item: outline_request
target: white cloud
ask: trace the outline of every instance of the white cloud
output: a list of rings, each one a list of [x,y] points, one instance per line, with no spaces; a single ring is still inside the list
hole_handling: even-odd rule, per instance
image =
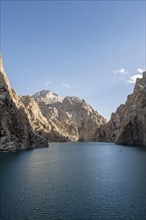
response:
[[[126,81],[130,84],[135,84],[137,78],[142,78],[142,74],[137,74],[132,76],[129,78],[130,79]]]
[[[137,71],[142,74],[144,70],[142,68],[138,68]]]
[[[114,70],[114,74],[128,74],[128,71],[123,68],[118,69]]]
[[[134,84],[136,83],[136,79],[138,78],[142,78],[142,77],[144,70],[145,69],[139,68],[138,68],[136,72],[138,73],[134,75],[133,75],[129,73],[126,69],[122,68],[118,69],[117,69],[113,71],[115,75],[116,74],[118,76],[119,80],[125,83],[125,85]]]
[[[52,84],[52,81],[46,81],[47,86],[48,85]]]
[[[72,87],[70,85],[66,83],[62,83],[61,85],[62,87],[70,89]]]

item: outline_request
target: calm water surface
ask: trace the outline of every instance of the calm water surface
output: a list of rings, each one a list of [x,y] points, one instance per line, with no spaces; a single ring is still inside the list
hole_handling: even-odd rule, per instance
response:
[[[90,219],[95,220],[114,220],[118,219],[137,220],[146,220],[146,150],[134,147],[134,148],[119,146],[113,144],[101,143],[62,143],[58,144],[52,143],[49,148],[31,150],[17,153],[0,154],[0,160],[1,164],[0,171],[0,219],[3,220],[82,220]]]

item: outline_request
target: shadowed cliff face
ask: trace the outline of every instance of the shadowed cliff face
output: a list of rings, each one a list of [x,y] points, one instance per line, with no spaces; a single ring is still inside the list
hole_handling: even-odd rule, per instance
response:
[[[44,139],[36,135],[33,131],[26,115],[20,110],[21,108],[18,108],[18,98],[14,90],[11,89],[10,84],[6,75],[3,68],[2,62],[2,58],[0,56],[0,151],[14,151],[37,147],[48,146],[47,140]],[[22,109],[23,109],[23,105],[22,104]]]
[[[120,105],[115,113],[113,113],[109,122],[98,130],[97,139],[95,140],[99,141],[116,142],[114,143],[125,145],[135,145],[146,146],[146,71],[145,73],[144,71],[142,79],[137,79],[134,90],[133,94],[129,95],[125,104],[126,105]]]

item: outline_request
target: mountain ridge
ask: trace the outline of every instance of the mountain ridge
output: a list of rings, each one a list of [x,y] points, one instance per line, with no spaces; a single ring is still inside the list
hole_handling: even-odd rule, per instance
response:
[[[12,89],[3,67],[1,56],[0,59],[0,151],[14,151],[44,146],[48,146],[48,141],[55,141],[59,142],[66,141],[96,141],[113,142],[117,144],[128,145],[146,146],[146,71],[143,72],[143,76],[141,79],[137,78],[133,93],[127,97],[126,103],[121,105],[117,108],[116,112],[111,114],[111,119],[108,121],[88,104],[85,100],[75,96],[67,96],[63,98],[50,90],[43,90],[36,93],[32,96],[21,96],[16,93],[14,89]]]

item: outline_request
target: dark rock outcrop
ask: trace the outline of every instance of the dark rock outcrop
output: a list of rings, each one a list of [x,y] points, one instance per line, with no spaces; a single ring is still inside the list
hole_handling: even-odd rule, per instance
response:
[[[97,136],[96,140],[99,141],[114,142],[118,144],[127,145],[129,145],[146,146],[146,72],[143,72],[143,76],[141,79],[137,78],[133,94],[129,95],[125,104],[119,106],[116,112],[112,114],[110,121],[105,125],[100,127],[97,132]]]

